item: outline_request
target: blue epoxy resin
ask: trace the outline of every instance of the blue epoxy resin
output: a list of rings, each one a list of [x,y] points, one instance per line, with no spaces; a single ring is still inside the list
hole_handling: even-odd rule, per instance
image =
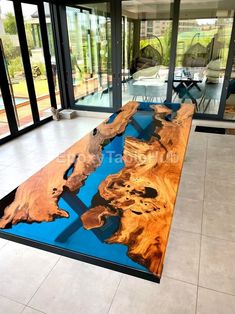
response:
[[[140,103],[139,109],[133,116],[123,133],[105,143],[102,148],[102,160],[100,166],[88,176],[83,185],[77,192],[73,193],[66,191],[61,195],[58,202],[59,208],[66,210],[69,214],[69,218],[59,218],[52,222],[32,223],[20,223],[2,231],[3,232],[19,236],[71,251],[81,253],[90,256],[149,273],[146,268],[130,259],[127,254],[127,246],[119,244],[107,244],[106,241],[119,227],[120,217],[116,216],[107,218],[105,224],[100,228],[89,230],[84,229],[80,217],[87,210],[92,207],[92,201],[98,192],[98,188],[101,183],[108,176],[119,172],[125,166],[121,158],[123,152],[125,139],[128,136],[147,141],[151,138],[156,127],[156,122],[154,119],[154,110],[150,107],[153,103]],[[73,173],[73,164],[65,174],[65,180]],[[111,123],[119,113],[117,112],[108,119],[107,123]],[[180,107],[176,104],[170,108],[177,111]],[[169,108],[171,104],[166,104]]]

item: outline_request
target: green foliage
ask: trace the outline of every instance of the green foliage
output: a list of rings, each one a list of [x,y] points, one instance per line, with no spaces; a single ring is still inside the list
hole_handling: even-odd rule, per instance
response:
[[[22,61],[21,56],[16,57],[14,60],[11,60],[10,64],[14,66],[16,72],[23,72],[23,65]]]
[[[4,23],[4,28],[6,33],[9,34],[14,35],[12,34],[17,34],[17,28],[16,24],[15,17],[11,12],[8,12],[6,15],[5,19],[3,23]]]
[[[20,56],[19,56],[14,59],[12,59],[9,63],[8,67],[9,73],[12,78],[14,78],[16,72],[21,72],[22,74],[23,70],[23,67],[22,60]]]
[[[32,26],[29,24],[25,24],[25,29],[27,41],[28,48],[30,52],[31,55],[31,49],[35,48],[34,47],[34,43],[32,31]]]
[[[13,48],[14,50],[13,44],[11,40],[10,36],[2,36],[2,40],[4,52],[7,60],[11,59],[13,56]]]
[[[12,59],[16,58],[19,54],[19,47],[16,47],[14,46],[10,35],[3,35],[2,38],[3,47],[4,51],[7,61],[8,62]]]
[[[212,41],[213,37],[217,34],[219,41],[223,44],[223,48],[221,50],[221,61],[223,66],[226,66],[226,63],[230,38],[231,30],[231,26],[229,24],[223,27],[207,29],[201,26],[193,27],[187,31],[182,31],[178,33],[177,46],[177,53],[176,66],[182,66],[182,60],[183,56],[188,49],[194,44],[199,43],[205,47]],[[164,35],[159,37],[162,45],[163,51],[163,56],[162,65],[169,66],[171,46],[171,23],[166,29]],[[140,42],[140,50],[149,44],[152,46],[160,52],[161,52],[161,48],[159,43],[156,38],[153,37],[148,39],[142,39]],[[200,36],[194,36],[199,32]]]
[[[205,47],[209,45],[215,36],[217,36],[219,42],[223,44],[223,48],[221,50],[221,66],[226,66],[227,57],[229,44],[230,40],[231,30],[231,25],[228,24],[220,28],[214,27],[210,29],[204,28],[201,26],[196,28],[192,28],[187,31],[180,32],[178,35],[177,58],[176,62],[176,66],[182,66],[182,59],[185,52],[194,44],[199,43]],[[194,36],[199,32],[200,36]]]
[[[169,66],[170,55],[171,39],[171,23],[166,29],[164,35],[165,36],[160,36],[158,37],[161,43],[161,46],[157,38],[153,37],[148,39],[144,39],[140,40],[140,50],[148,45],[150,45],[157,50],[158,50],[159,53],[162,54],[162,65],[167,66]],[[162,45],[162,49],[161,47]]]
[[[14,78],[15,74],[15,70],[13,65],[9,65],[8,68],[9,74],[11,78]]]
[[[171,34],[172,36],[171,27],[172,29],[171,25],[169,25],[165,32],[164,36],[161,38],[160,38],[163,48],[163,57],[162,64],[165,66],[169,66],[170,60],[171,42]]]

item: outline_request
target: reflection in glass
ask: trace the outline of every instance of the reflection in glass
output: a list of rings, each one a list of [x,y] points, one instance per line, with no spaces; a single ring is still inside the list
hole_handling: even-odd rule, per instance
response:
[[[51,18],[49,4],[45,2],[44,3],[44,7],[46,18],[47,33],[48,35],[49,46],[51,57],[51,63],[53,75],[54,84],[55,88],[56,97],[57,109],[61,108],[61,102],[59,85],[58,76],[58,69],[55,54],[55,48],[53,35],[52,28]]]
[[[1,89],[0,90],[0,139],[5,137],[6,136],[10,134],[10,131],[6,114],[4,103],[2,98]]]
[[[234,54],[233,65],[228,87],[227,93],[227,97],[226,102],[224,114],[224,119],[233,120],[235,120],[235,52]]]
[[[6,60],[7,71],[9,74],[9,82],[13,97],[12,101],[15,106],[16,110],[16,114],[19,128],[22,128],[32,124],[33,122],[32,114],[30,104],[28,92],[22,60],[17,28],[16,23],[13,5],[11,1],[2,0],[0,3],[0,36],[2,40],[4,53]],[[6,121],[5,109],[2,103],[0,101],[0,122],[2,126],[2,121]]]
[[[125,45],[123,45],[124,49],[123,54],[123,75],[122,79],[123,91],[123,104],[130,100],[134,99],[145,101],[157,101],[161,102],[166,99],[167,83],[166,81],[168,77],[170,56],[171,40],[172,25],[171,6],[173,1],[154,1],[144,1],[144,4],[138,4],[134,1],[122,2],[123,16],[123,27],[122,31]]]
[[[95,106],[108,107],[112,106],[112,97],[111,93],[112,85],[111,56],[111,22],[109,14],[109,5],[105,3],[101,3],[99,4],[95,4],[83,5],[78,8],[67,7],[66,9],[70,50],[70,56],[71,62],[73,87],[76,104],[90,106]]]
[[[175,73],[173,88],[173,100],[181,102],[193,102],[196,106],[197,112],[208,114],[217,114],[219,107],[226,65],[233,21],[233,10],[227,10],[229,3],[225,1],[218,2],[214,0],[209,3],[201,0],[194,2],[186,0],[181,2],[177,47],[177,53]],[[199,5],[203,6],[203,10],[198,10]]]
[[[45,62],[42,44],[41,32],[40,28],[38,10],[36,5],[22,3],[22,10],[24,18],[24,22],[25,28],[30,59],[36,95],[40,119],[43,119],[51,115],[51,104],[46,71]]]

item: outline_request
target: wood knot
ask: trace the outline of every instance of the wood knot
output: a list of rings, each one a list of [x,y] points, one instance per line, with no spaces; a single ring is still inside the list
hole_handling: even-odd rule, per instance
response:
[[[93,131],[93,135],[94,137],[97,133],[97,129],[96,127]]]

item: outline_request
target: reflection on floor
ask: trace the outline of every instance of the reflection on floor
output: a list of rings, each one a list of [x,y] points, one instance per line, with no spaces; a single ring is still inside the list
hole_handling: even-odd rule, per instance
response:
[[[225,109],[224,115],[224,119],[231,120],[235,120],[235,103],[234,101],[231,103],[226,104]]]
[[[41,313],[52,314],[102,313],[117,314],[123,313],[134,314],[150,314],[154,313],[177,314],[235,314],[235,280],[233,271],[235,260],[235,197],[234,193],[235,187],[235,136],[197,133],[192,129],[177,201],[162,280],[160,285],[105,269],[0,239],[0,276],[1,280],[0,307],[3,312],[13,314]],[[80,117],[72,120],[53,121],[1,147],[0,162],[0,175],[1,179],[0,193],[2,197],[72,144],[100,123],[102,119]],[[210,122],[210,126],[233,128],[235,123]],[[196,120],[194,124],[205,125],[205,121]]]
[[[75,104],[76,105],[81,105],[91,107],[102,107],[106,108],[108,107],[112,107],[112,91],[108,91],[108,90],[105,92],[95,92],[89,95],[79,99]]]
[[[191,90],[191,94],[196,97],[196,99],[198,106],[198,112],[208,114],[218,114],[220,99],[220,89],[217,88],[216,84],[210,85],[205,88],[204,84],[201,88],[200,96],[196,91]],[[155,95],[152,89],[151,96],[146,96],[145,92],[141,93],[142,89],[147,83],[150,84],[149,82],[145,82],[142,80],[143,85],[139,84],[135,86],[136,90],[130,89],[131,82],[122,84],[122,104],[134,99],[138,101],[155,101],[160,102],[165,100],[166,96],[166,92],[167,84],[159,80],[159,83],[162,83],[163,88],[159,88],[159,86],[153,86],[149,85],[148,88],[149,89],[156,87],[158,87],[158,92],[161,94],[155,93]],[[96,92],[84,97],[77,101],[76,105],[82,105],[90,107],[100,106],[101,107],[112,107],[112,90],[103,92]],[[173,101],[181,103],[192,103],[191,99],[186,98],[184,99],[180,98],[175,92],[173,95]],[[161,92],[164,91],[164,93]]]
[[[102,93],[100,92],[96,92],[85,97],[81,99],[76,102],[76,105],[82,105],[91,107],[95,107],[97,106],[106,108],[108,107],[112,107],[112,89],[111,91]],[[129,93],[126,87],[122,92],[122,105],[126,104],[127,102],[132,100],[133,98],[133,96],[129,94]],[[139,100],[143,100],[142,96],[141,98],[140,96]]]

